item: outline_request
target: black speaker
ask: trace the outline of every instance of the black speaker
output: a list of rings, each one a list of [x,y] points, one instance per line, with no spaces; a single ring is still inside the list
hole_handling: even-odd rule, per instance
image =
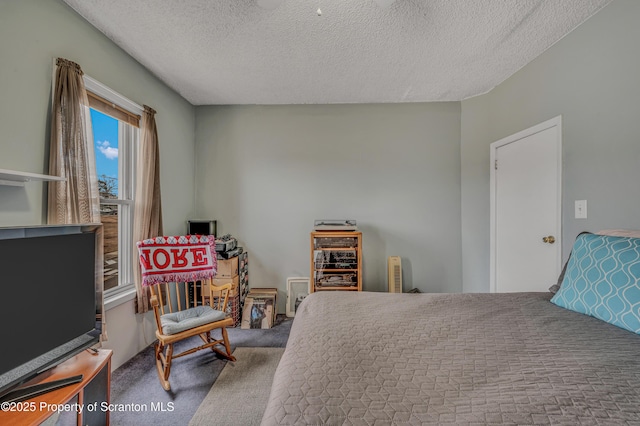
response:
[[[192,235],[217,235],[217,222],[214,220],[187,220],[187,234]]]

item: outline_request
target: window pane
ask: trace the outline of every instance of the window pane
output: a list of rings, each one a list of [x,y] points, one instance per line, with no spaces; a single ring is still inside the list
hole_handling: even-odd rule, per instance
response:
[[[118,286],[118,221],[119,217],[118,212],[118,206],[113,204],[101,204],[101,221],[103,225],[104,245],[104,291]]]
[[[96,169],[98,178],[100,197],[110,199],[118,199],[118,177],[119,163],[118,156],[119,152],[118,129],[118,120],[111,117],[96,110],[90,109],[95,149],[96,163]]]
[[[118,120],[91,108],[91,117],[96,159],[96,170],[98,177],[98,187],[101,200],[101,220],[104,231],[104,291],[119,286],[118,260],[119,250],[118,251],[119,210],[118,205],[105,203],[104,199],[118,199],[119,155]]]

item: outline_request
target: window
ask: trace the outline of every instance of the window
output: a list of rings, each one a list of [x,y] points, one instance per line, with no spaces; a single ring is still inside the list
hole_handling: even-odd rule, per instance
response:
[[[135,113],[141,113],[143,109],[85,75],[85,84],[89,97],[91,122],[92,126],[96,167],[100,197],[100,210],[104,233],[104,288],[106,297],[114,296],[133,288],[133,252],[134,247],[133,234],[136,154],[139,134],[138,124],[139,116]]]

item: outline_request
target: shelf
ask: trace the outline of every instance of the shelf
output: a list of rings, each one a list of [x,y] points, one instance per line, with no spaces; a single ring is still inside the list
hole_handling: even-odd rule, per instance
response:
[[[333,231],[313,231],[311,235],[311,291],[361,291],[362,287],[362,233],[358,231],[339,232]]]
[[[25,182],[32,181],[64,181],[67,179],[57,176],[53,176],[49,175],[39,174],[9,170],[4,169],[0,169],[0,185],[11,186],[24,186]]]
[[[326,269],[315,267],[314,271],[319,272],[339,272],[337,273],[344,272],[359,272],[359,269],[355,268],[341,268],[343,269],[337,268],[330,269],[328,268],[324,268]]]
[[[327,291],[344,290],[357,291],[359,290],[357,286],[342,286],[324,287],[320,287],[316,286],[314,290],[315,291]]]
[[[354,251],[358,248],[354,246],[352,247],[323,247],[315,248],[315,250],[330,251]]]

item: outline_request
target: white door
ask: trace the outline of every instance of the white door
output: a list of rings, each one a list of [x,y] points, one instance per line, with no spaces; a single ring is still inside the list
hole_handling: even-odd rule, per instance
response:
[[[561,116],[491,144],[491,278],[491,292],[546,292],[551,285],[556,283],[561,267]]]

